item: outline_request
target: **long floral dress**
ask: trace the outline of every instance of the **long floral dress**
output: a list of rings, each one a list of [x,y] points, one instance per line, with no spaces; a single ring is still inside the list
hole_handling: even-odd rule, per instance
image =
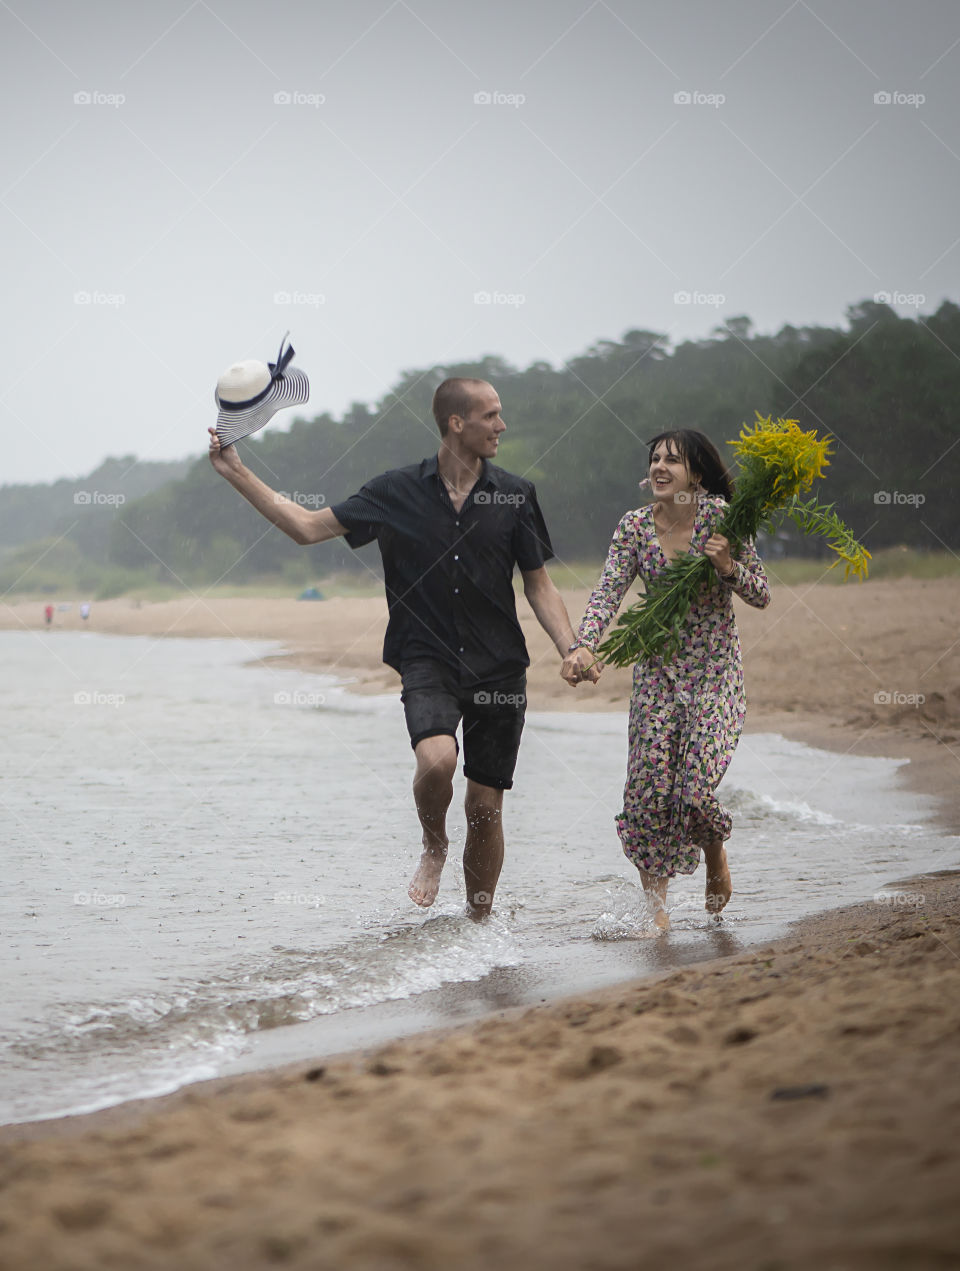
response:
[[[629,750],[623,809],[615,820],[625,855],[638,867],[662,878],[695,872],[702,846],[731,835],[732,819],[714,795],[735,750],[745,717],[741,648],[732,603],[733,592],[758,609],[766,607],[771,597],[762,564],[752,543],[745,543],[735,559],[735,576],[727,583],[714,572],[688,613],[680,650],[670,662],[654,656],[634,665],[629,722]],[[634,580],[655,580],[668,565],[654,526],[652,505],[625,514],[614,535],[603,571],[591,597],[577,639],[594,651]],[[717,496],[703,496],[697,506],[689,551],[699,553],[722,519],[727,504]]]

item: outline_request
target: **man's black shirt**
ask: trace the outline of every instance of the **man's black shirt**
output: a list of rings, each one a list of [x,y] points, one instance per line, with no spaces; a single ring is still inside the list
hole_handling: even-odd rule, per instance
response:
[[[464,686],[505,678],[530,664],[516,611],[512,577],[515,563],[522,572],[537,570],[554,555],[532,483],[484,461],[481,475],[457,513],[440,478],[436,454],[418,464],[386,472],[365,484],[359,492],[330,510],[347,530],[346,541],[353,549],[377,539],[383,561],[389,616],[382,660],[399,671],[405,661],[418,657],[438,658],[456,669]]]

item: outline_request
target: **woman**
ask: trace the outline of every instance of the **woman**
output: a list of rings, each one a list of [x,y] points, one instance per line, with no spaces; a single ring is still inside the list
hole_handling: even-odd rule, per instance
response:
[[[755,607],[764,608],[770,601],[769,585],[753,543],[745,543],[734,560],[728,539],[716,532],[732,493],[732,482],[714,445],[700,432],[682,429],[662,433],[649,444],[649,482],[656,502],[625,515],[615,532],[606,562],[561,673],[570,684],[596,675],[596,649],[634,579],[655,580],[674,557],[687,552],[701,552],[710,559],[717,577],[704,586],[686,618],[680,650],[671,661],[650,657],[635,664],[629,722],[629,754],[623,809],[616,822],[625,855],[637,866],[661,931],[670,927],[665,904],[669,878],[696,871],[702,849],[707,863],[706,908],[717,915],[733,893],[724,845],[731,832],[731,819],[714,794],[736,748],[745,715],[741,652],[732,602],[734,592]]]

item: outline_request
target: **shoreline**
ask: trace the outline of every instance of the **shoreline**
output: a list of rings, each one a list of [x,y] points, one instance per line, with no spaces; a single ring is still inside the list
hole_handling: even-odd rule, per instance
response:
[[[960,1168],[960,1104],[952,1085],[960,1050],[960,876],[960,871],[907,879],[886,904],[868,902],[800,920],[782,940],[644,979],[538,1006],[499,1011],[475,1022],[307,1063],[194,1084],[172,1094],[79,1116],[3,1127],[0,1134],[10,1164],[0,1202],[9,1267],[76,1268],[121,1260],[125,1266],[259,1266],[438,1267],[635,1267],[640,1233],[650,1264],[717,1269],[765,1265],[786,1269],[826,1263],[854,1271],[947,1265],[960,1250],[960,1222],[952,1201]]]
[[[902,579],[841,586],[772,584],[772,606],[761,612],[737,601],[735,608],[743,649],[747,698],[747,733],[776,731],[791,739],[834,752],[910,759],[902,778],[910,789],[937,799],[939,824],[952,833],[960,833],[960,646],[948,613],[960,611],[960,579]],[[75,610],[57,617],[55,629],[45,633],[40,603],[0,604],[0,630],[34,631],[55,640],[60,630],[146,636],[278,641],[283,652],[253,661],[287,671],[333,674],[349,681],[347,688],[358,693],[399,693],[399,676],[380,661],[387,605],[383,597],[333,598],[322,602],[247,598],[210,600],[200,595],[141,605],[122,598],[96,604],[86,625]],[[531,710],[626,711],[630,692],[630,671],[606,667],[599,684],[572,689],[559,680],[559,657],[520,594],[517,613],[529,648],[528,695]],[[561,592],[574,624],[586,604],[588,589]]]
[[[861,926],[877,915],[878,903],[876,899],[835,906],[791,920],[782,936],[742,948],[600,986],[544,999],[537,1004],[523,1003],[493,1008],[481,1015],[456,1023],[425,1026],[398,1036],[292,1060],[285,1060],[240,1072],[197,1079],[168,1092],[134,1097],[102,1108],[15,1122],[0,1122],[0,1143],[75,1134],[122,1126],[194,1101],[192,1096],[211,1097],[258,1088],[263,1082],[281,1081],[324,1067],[343,1064],[355,1066],[391,1047],[444,1042],[474,1031],[492,1020],[508,1022],[567,1007],[571,1003],[595,1003],[620,997],[625,990],[655,987],[668,980],[685,980],[692,972],[712,973],[729,964],[751,961],[800,942],[818,943],[825,931],[837,934],[847,921]],[[907,876],[883,887],[893,897],[915,897],[923,886],[956,887],[956,908],[960,913],[960,852],[955,868]],[[897,904],[891,901],[892,908],[910,908],[917,914],[925,902]],[[723,941],[722,921],[715,932]]]
[[[80,1114],[0,1126],[7,1161],[0,1173],[0,1268],[170,1267],[185,1271],[261,1266],[375,1268],[636,1268],[641,1252],[650,1264],[718,1271],[746,1266],[791,1271],[822,1264],[858,1271],[947,1266],[960,1254],[960,1225],[953,1202],[960,1173],[960,1102],[953,1092],[960,1046],[960,868],[905,880],[877,899],[799,919],[781,939],[532,1006],[523,1005],[328,1056],[188,1084],[170,1093]],[[960,652],[943,635],[943,586],[874,584],[875,592],[776,588],[787,631],[772,639],[756,612],[738,606],[748,692],[748,733],[773,732],[832,752],[908,758],[895,777],[907,789],[935,798],[936,822],[954,834],[960,818]],[[350,675],[352,692],[394,692],[398,678],[378,661],[386,605],[380,600],[223,602],[206,607],[195,598],[136,609],[119,601],[95,606],[93,632],[146,636],[277,640],[285,650],[261,661],[283,670]],[[556,655],[521,602],[521,619],[531,652],[529,695],[532,710],[623,711],[629,694],[629,673],[609,669],[591,695],[558,683]],[[927,689],[922,709],[873,700],[878,682],[903,695]],[[24,628],[26,616],[0,607],[0,626]],[[585,592],[565,596],[572,616]]]

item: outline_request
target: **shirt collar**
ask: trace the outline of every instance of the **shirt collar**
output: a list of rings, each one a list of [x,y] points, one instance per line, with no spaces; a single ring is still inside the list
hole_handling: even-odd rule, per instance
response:
[[[500,484],[500,470],[483,458],[481,473],[477,483],[479,487],[492,486],[496,489]],[[421,477],[426,478],[433,476],[439,477],[438,466],[438,454],[435,454],[421,462]]]

